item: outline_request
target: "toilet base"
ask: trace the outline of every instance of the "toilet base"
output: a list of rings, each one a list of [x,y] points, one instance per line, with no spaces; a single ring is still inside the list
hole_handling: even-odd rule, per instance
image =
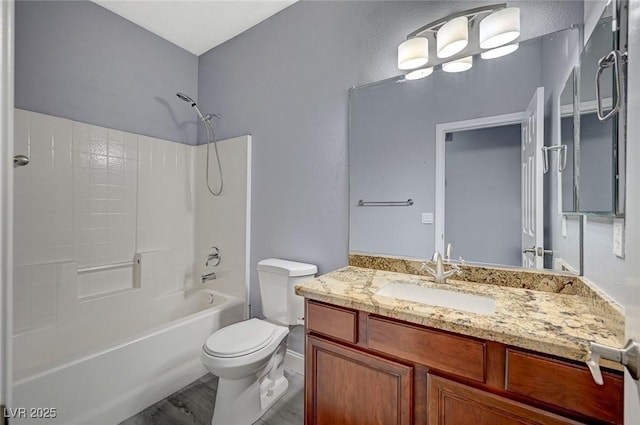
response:
[[[289,384],[284,374],[284,357],[286,349],[286,340],[283,341],[269,361],[264,369],[247,377],[239,379],[233,379],[219,378],[218,387],[213,415],[211,425],[251,425],[256,421],[278,400],[286,393]]]
[[[283,376],[277,380],[272,390],[264,392],[261,396],[261,400],[262,412],[258,418],[267,410],[277,401],[285,394],[288,389],[289,384],[287,379]]]
[[[259,382],[254,382],[248,386],[246,380],[237,380],[229,381],[221,378],[218,384],[218,391],[213,416],[211,422],[212,425],[251,425],[256,421],[278,400],[285,394],[288,388],[288,380],[283,376],[276,380],[275,384],[268,389],[262,388]]]

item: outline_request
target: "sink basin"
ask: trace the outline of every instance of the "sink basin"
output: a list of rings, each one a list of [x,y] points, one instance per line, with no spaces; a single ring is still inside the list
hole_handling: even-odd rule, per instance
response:
[[[466,311],[481,314],[492,314],[496,312],[495,300],[490,297],[419,286],[411,284],[397,283],[387,283],[377,290],[375,295],[417,302],[430,305]]]

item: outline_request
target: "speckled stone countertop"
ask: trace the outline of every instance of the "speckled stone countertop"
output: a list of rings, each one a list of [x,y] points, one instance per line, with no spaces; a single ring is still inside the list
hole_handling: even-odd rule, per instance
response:
[[[618,308],[595,296],[589,296],[589,291],[583,288],[579,290],[579,294],[568,294],[492,284],[450,280],[445,284],[436,284],[430,277],[370,268],[348,266],[296,286],[296,293],[307,298],[342,306],[464,335],[495,341],[509,345],[578,361],[586,360],[589,341],[620,347],[624,346],[624,316]],[[494,314],[480,314],[375,295],[376,291],[383,285],[395,282],[430,287],[491,297],[495,300],[496,310]],[[622,370],[620,365],[602,361],[602,366]]]

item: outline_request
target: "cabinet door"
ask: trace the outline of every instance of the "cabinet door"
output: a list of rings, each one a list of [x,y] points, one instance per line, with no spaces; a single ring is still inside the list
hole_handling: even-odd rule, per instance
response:
[[[306,355],[305,418],[305,425],[408,425],[412,423],[412,406],[413,368],[405,365],[351,349],[308,335]]]
[[[537,424],[546,425],[556,425],[579,424],[578,422],[535,408],[474,388],[438,377],[430,375],[428,379],[429,384],[429,425],[458,425],[463,424],[486,425],[514,425],[518,424],[529,425]]]

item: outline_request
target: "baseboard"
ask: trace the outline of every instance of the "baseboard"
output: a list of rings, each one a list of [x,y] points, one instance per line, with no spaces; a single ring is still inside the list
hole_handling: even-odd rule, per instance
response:
[[[304,355],[291,350],[287,349],[285,357],[284,367],[301,375],[304,375]]]

